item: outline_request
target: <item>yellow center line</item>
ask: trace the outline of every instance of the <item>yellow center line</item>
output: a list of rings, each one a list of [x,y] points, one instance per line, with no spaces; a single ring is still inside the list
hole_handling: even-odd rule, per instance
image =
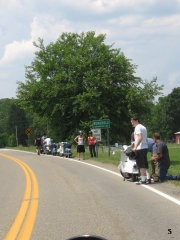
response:
[[[22,161],[18,159],[8,155],[0,153],[0,156],[7,158],[17,163],[23,170],[25,174],[26,178],[26,185],[24,194],[19,211],[18,212],[13,223],[10,228],[5,238],[5,240],[12,240],[16,239],[21,240],[27,239],[26,240],[30,239],[33,228],[35,222],[38,206],[38,196],[39,198],[38,185],[37,180],[35,175],[31,168],[25,163]]]

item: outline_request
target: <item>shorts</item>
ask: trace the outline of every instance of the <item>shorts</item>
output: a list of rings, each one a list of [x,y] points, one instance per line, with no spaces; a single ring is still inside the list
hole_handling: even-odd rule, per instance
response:
[[[147,149],[139,149],[141,150],[136,150],[135,155],[135,157],[138,168],[144,168],[148,169],[148,165],[147,154]]]
[[[36,149],[40,149],[39,150],[42,148],[41,145],[36,145]]]
[[[85,152],[85,148],[84,145],[78,145],[77,148],[77,152],[79,153],[83,152],[84,153]]]

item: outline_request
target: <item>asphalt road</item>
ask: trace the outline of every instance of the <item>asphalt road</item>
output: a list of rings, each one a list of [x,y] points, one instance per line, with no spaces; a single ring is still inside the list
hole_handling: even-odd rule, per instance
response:
[[[63,240],[76,235],[85,234],[90,234],[102,236],[110,240],[136,240],[143,239],[154,240],[179,239],[180,233],[180,206],[169,200],[156,194],[143,187],[127,181],[124,182],[121,177],[83,163],[79,161],[66,159],[44,155],[38,156],[34,154],[18,152],[9,150],[5,151],[1,150],[0,153],[12,156],[27,164],[33,171],[37,179],[39,189],[38,202],[38,208],[31,239],[54,240]],[[0,239],[4,239],[12,224],[24,199],[23,198],[26,187],[26,177],[22,168],[15,162],[5,157],[0,156]]]

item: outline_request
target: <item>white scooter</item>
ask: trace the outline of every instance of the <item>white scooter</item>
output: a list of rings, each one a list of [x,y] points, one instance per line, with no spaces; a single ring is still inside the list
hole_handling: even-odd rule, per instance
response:
[[[136,181],[140,174],[139,170],[137,166],[134,153],[132,151],[132,146],[123,145],[122,147],[121,154],[120,163],[118,167],[118,168],[121,174],[124,178],[124,182],[125,180],[126,179],[131,179],[133,182]]]
[[[67,142],[61,142],[60,145],[59,149],[57,149],[57,154],[58,152],[59,156],[64,157],[68,157],[68,158],[72,157],[71,145]]]

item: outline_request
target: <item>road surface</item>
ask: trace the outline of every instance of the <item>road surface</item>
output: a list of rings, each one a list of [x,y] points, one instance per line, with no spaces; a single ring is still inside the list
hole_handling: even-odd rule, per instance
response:
[[[136,240],[143,239],[154,240],[179,239],[180,233],[180,205],[177,204],[143,187],[127,181],[124,182],[120,176],[102,170],[83,163],[79,161],[44,155],[39,156],[35,154],[9,150],[0,150],[0,239],[8,239],[8,235],[13,224],[23,204],[27,204],[26,212],[20,227],[15,227],[19,238],[22,239],[23,233],[31,235],[31,239],[54,240],[63,240],[81,234],[90,234],[102,236],[110,240]],[[30,230],[32,227],[32,232],[28,233],[25,232]],[[27,230],[23,225],[28,225]]]

